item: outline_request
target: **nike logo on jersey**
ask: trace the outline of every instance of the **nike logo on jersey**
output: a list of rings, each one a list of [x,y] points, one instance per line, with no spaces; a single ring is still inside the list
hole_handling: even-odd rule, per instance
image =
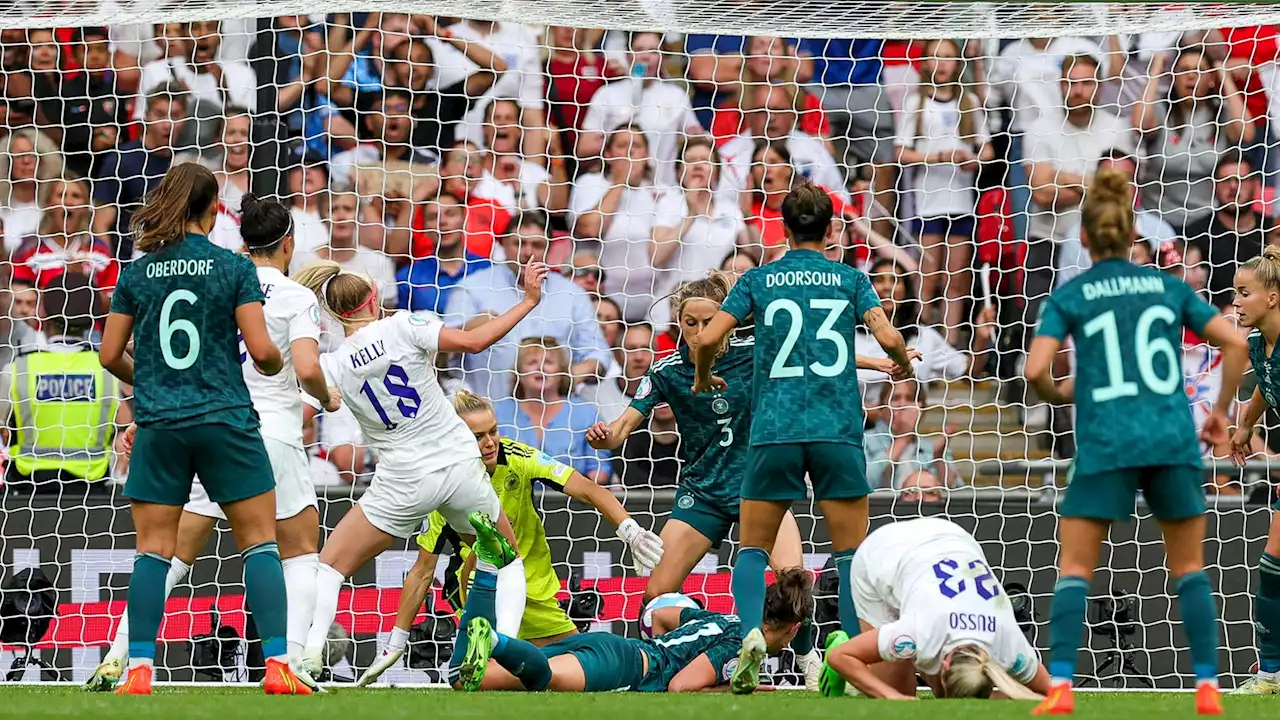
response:
[[[385,355],[385,346],[383,341],[378,341],[361,348],[349,356],[353,368],[359,368],[372,362],[376,359]]]

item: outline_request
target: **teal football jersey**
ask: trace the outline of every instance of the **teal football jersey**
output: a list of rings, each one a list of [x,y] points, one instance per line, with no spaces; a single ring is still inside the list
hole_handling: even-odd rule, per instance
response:
[[[706,654],[716,672],[717,684],[727,683],[743,640],[741,625],[737,617],[694,608],[687,608],[681,611],[681,624],[674,630],[645,642],[645,651],[650,656],[651,667],[638,692],[664,692],[674,677],[701,655]]]
[[[1255,330],[1248,336],[1249,356],[1259,390],[1269,407],[1277,408],[1277,402],[1280,402],[1280,359],[1274,359],[1267,354],[1265,339],[1259,331]]]

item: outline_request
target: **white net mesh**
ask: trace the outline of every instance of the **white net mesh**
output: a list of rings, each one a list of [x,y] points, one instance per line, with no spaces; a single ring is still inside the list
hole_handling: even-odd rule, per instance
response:
[[[208,165],[223,185],[216,242],[238,249],[241,194],[277,195],[293,209],[297,267],[323,256],[378,279],[385,307],[435,311],[457,325],[508,308],[516,296],[512,267],[542,253],[563,276],[539,312],[488,353],[454,360],[446,381],[494,398],[502,430],[616,489],[643,527],[659,526],[672,509],[681,433],[665,409],[612,457],[586,447],[585,427],[620,415],[647,369],[680,342],[664,299],[676,286],[719,268],[740,272],[781,253],[780,199],[799,177],[826,186],[840,210],[842,228],[828,255],[869,271],[894,321],[923,354],[921,394],[868,371],[863,378],[875,524],[894,516],[943,513],[974,531],[1008,584],[1022,585],[1043,648],[1056,556],[1054,504],[1073,450],[1070,413],[1050,410],[1015,380],[1040,300],[1089,261],[1078,240],[1080,187],[1103,165],[1132,175],[1139,212],[1137,257],[1185,277],[1215,303],[1227,307],[1234,267],[1269,243],[1277,177],[1277,15],[1275,6],[1230,4],[624,2],[468,2],[333,4],[327,16],[302,3],[25,2],[1,6],[0,218],[11,281],[1,360],[59,343],[41,298],[63,273],[85,273],[104,299],[133,253],[129,216],[170,165],[186,159]],[[50,466],[32,473],[11,457],[0,525],[0,560],[8,578],[39,567],[56,588],[57,616],[38,640],[37,653],[68,680],[88,677],[123,610],[134,537],[125,504],[110,478],[84,484]],[[1144,510],[1138,525],[1117,529],[1094,590],[1087,675],[1168,688],[1189,683],[1189,658],[1171,603],[1154,524]],[[1250,573],[1267,535],[1270,451],[1263,440],[1245,473],[1212,462],[1204,487],[1215,499],[1206,556],[1224,617],[1224,672],[1243,676],[1254,661]],[[170,601],[160,662],[175,679],[245,677],[239,643],[210,642],[216,621],[245,637],[240,562],[223,527]],[[580,615],[618,633],[634,627],[644,587],[598,513],[549,492],[539,496],[558,573],[600,593],[600,607],[578,595]],[[350,414],[319,417],[310,447],[325,527],[331,529],[368,482],[377,460]],[[389,631],[412,548],[389,551],[354,577],[337,620],[358,642],[334,672],[367,666]],[[1218,356],[1190,336],[1182,360],[1198,421],[1217,396]],[[433,681],[452,631],[429,621],[413,636],[417,652],[387,680]],[[717,610],[729,610],[729,545],[699,562],[684,588]],[[809,506],[797,507],[807,566],[821,569],[830,556],[825,534]],[[20,413],[8,424],[14,453],[37,428]],[[68,458],[94,444],[68,423],[62,442]],[[858,335],[855,353],[883,356],[870,336]],[[819,40],[847,34],[849,17],[870,40]],[[524,338],[544,338],[547,350],[519,351]],[[3,637],[6,649],[21,656],[23,639]],[[828,630],[835,616],[828,603],[819,615]],[[544,395],[566,406],[513,399]],[[13,411],[24,391],[5,389]],[[969,39],[925,43],[919,35]]]

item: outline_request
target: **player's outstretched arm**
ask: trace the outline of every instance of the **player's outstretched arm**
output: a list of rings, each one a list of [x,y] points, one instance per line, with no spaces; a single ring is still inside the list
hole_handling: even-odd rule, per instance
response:
[[[1049,335],[1040,335],[1034,339],[1025,366],[1025,378],[1034,387],[1041,398],[1048,402],[1061,405],[1070,404],[1073,400],[1073,384],[1068,381],[1059,386],[1052,377],[1052,362],[1061,347],[1061,341]]]
[[[863,693],[873,698],[904,700],[915,700],[915,697],[902,694],[879,678],[870,669],[871,665],[882,661],[878,647],[879,631],[874,629],[863,632],[831,651],[827,658],[828,665]]]
[[[708,691],[716,689],[718,677],[714,666],[707,654],[703,653],[676,674],[668,684],[667,691],[671,693]]]
[[[124,383],[130,385],[134,385],[134,366],[133,359],[125,351],[131,335],[134,322],[134,316],[113,312],[108,315],[99,350],[99,360],[102,366]]]
[[[1217,446],[1228,441],[1228,414],[1237,395],[1241,379],[1248,362],[1248,345],[1233,323],[1220,315],[1214,315],[1204,327],[1201,337],[1222,351],[1222,383],[1217,401],[1202,431],[1202,439]],[[1247,414],[1252,411],[1253,401]],[[1252,429],[1253,423],[1247,426]]]
[[[639,410],[629,407],[623,411],[622,415],[611,423],[607,424],[600,422],[590,427],[587,432],[587,440],[591,447],[597,450],[616,450],[622,446],[631,434],[643,423],[645,417]]]
[[[617,536],[629,546],[635,559],[640,566],[649,570],[655,568],[662,559],[663,547],[662,541],[654,532],[641,528],[612,493],[575,470],[563,487],[563,492],[571,497],[592,505],[614,525],[617,530]],[[637,411],[628,409],[628,411],[640,415]]]
[[[539,304],[542,297],[542,284],[549,271],[544,263],[532,263],[524,271],[524,297],[512,308],[498,317],[467,329],[443,328],[440,333],[439,348],[441,352],[461,352],[472,354],[483,352],[504,337]]]
[[[261,373],[270,376],[279,373],[283,367],[283,359],[280,351],[271,340],[266,327],[262,303],[255,301],[239,305],[235,311],[237,325],[242,335],[248,353]]]
[[[888,374],[894,380],[902,379],[906,376],[903,370],[894,360],[887,358],[874,358],[862,356],[855,356],[855,368],[872,370]],[[907,354],[909,362],[923,358],[921,353],[913,348],[907,348]]]
[[[695,379],[693,391],[699,393],[723,389],[727,386],[724,381],[710,373],[716,357],[725,339],[738,325],[738,319],[733,315],[722,310],[716,313],[711,320],[698,335],[695,342],[690,347],[695,366]]]
[[[863,320],[877,342],[901,370],[903,377],[909,377],[913,375],[910,364],[912,359],[904,338],[898,330],[890,321],[882,308],[877,306],[870,309],[863,316]]]

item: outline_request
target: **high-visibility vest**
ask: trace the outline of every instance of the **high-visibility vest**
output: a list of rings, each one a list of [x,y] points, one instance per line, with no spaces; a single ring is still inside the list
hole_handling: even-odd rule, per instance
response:
[[[97,354],[86,346],[85,350],[69,352],[37,352],[21,356],[12,364],[10,396],[16,428],[9,454],[19,473],[28,476],[36,471],[49,470],[61,471],[88,480],[99,480],[108,473],[115,417],[121,394],[118,380],[101,366]]]

